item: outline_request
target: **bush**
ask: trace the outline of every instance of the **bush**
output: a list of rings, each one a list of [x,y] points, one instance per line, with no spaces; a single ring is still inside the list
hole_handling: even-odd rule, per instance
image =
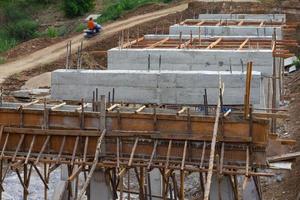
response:
[[[63,8],[66,16],[71,17],[73,17],[80,16],[93,9],[94,7],[94,0],[64,0],[64,3]]]
[[[300,68],[300,56],[295,60],[294,59],[293,63],[298,71]]]
[[[38,23],[33,20],[25,19],[21,20],[20,20],[14,23],[10,23],[7,25],[6,26],[6,30],[10,37],[13,37],[17,39],[22,41],[26,40],[31,39],[36,35],[36,31],[38,27]]]
[[[98,23],[103,23],[111,20],[115,20],[119,18],[125,11],[131,10],[136,8],[147,3],[160,2],[168,3],[172,1],[173,0],[119,0],[117,3],[109,5],[110,6],[106,7],[102,13],[101,18],[100,16],[97,20]]]
[[[46,32],[48,37],[50,38],[54,38],[58,36],[58,30],[54,27],[50,27],[48,28],[47,28]]]

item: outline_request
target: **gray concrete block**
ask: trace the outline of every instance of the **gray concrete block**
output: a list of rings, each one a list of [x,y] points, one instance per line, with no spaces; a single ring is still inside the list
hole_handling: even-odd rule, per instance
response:
[[[181,32],[183,35],[187,35],[191,33],[194,35],[199,35],[199,31],[201,36],[202,35],[207,36],[205,35],[214,36],[242,36],[263,37],[269,37],[273,35],[275,28],[276,34],[277,39],[282,39],[282,31],[281,27],[267,27],[245,26],[206,26],[184,25],[177,25],[170,26],[169,31],[170,35],[179,35]]]
[[[92,101],[92,93],[97,87],[100,94],[107,95],[114,87],[115,91],[115,100],[119,101],[135,103],[179,104],[201,104],[203,101],[204,89],[208,89],[208,101],[212,104],[216,104],[218,99],[218,92],[219,72],[225,85],[224,103],[229,104],[242,104],[244,100],[245,80],[245,73],[237,72],[195,71],[155,71],[115,70],[57,70],[52,72],[51,95],[52,98],[62,100],[79,100],[83,98],[88,101]],[[251,94],[252,103],[257,105],[264,102],[263,89],[262,81],[260,72],[253,72],[253,78],[251,90]]]
[[[215,19],[220,20],[220,19],[224,20],[235,19],[244,19],[261,20],[272,21],[281,22],[285,22],[286,20],[286,15],[284,14],[200,14],[199,17],[199,19]]]
[[[272,73],[272,50],[216,50],[194,49],[126,49],[120,50],[115,48],[108,51],[108,70],[147,70],[148,66],[148,57],[150,54],[150,70],[159,70],[159,58],[161,55],[161,70],[170,70],[193,71],[198,71],[202,70],[211,71],[229,71],[231,66],[232,71],[239,71],[246,70],[246,66],[247,62],[252,61],[254,71],[259,71],[270,76]]]

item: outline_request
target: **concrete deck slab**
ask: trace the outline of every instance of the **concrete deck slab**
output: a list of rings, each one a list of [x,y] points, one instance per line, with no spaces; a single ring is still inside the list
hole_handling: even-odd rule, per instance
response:
[[[117,70],[61,70],[52,71],[52,84],[51,97],[55,99],[64,100],[79,100],[83,98],[88,101],[92,101],[92,91],[98,88],[100,94],[106,94],[115,88],[115,100],[118,101],[140,103],[173,104],[201,104],[203,101],[204,89],[207,88],[208,92],[208,100],[210,104],[217,104],[218,92],[219,73],[215,71],[161,71],[163,72],[155,71]],[[223,81],[225,85],[224,104],[242,104],[244,100],[245,73],[237,72],[220,72]],[[251,103],[258,105],[264,102],[262,94],[263,86],[260,72],[253,72]]]
[[[281,27],[267,27],[245,26],[207,26],[185,25],[176,25],[170,26],[169,33],[172,35],[180,34],[181,33],[184,35],[188,35],[192,32],[193,35],[199,35],[221,36],[248,36],[265,37],[269,37],[273,35],[275,29],[276,33],[276,37],[279,39],[282,39],[282,31]]]
[[[199,19],[221,19],[225,20],[228,19],[246,19],[265,20],[283,22],[281,21],[285,22],[286,20],[286,15],[284,14],[200,14],[199,17]]]

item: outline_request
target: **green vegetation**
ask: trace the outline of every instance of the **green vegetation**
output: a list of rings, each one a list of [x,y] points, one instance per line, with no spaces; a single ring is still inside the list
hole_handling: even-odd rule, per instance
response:
[[[31,15],[37,7],[37,3],[40,4],[46,2],[41,0],[0,0],[0,25],[1,23],[0,32],[0,52],[4,52],[12,48],[20,42],[36,37],[37,33],[38,23],[30,17]]]
[[[17,43],[17,41],[13,38],[9,37],[6,32],[2,30],[2,32],[0,29],[0,53],[4,52],[10,49],[11,48],[13,48]]]
[[[94,8],[94,0],[64,0],[63,10],[64,10],[66,16],[71,17],[81,16]]]
[[[5,58],[4,58],[0,56],[0,64],[6,63],[5,62]]]
[[[51,26],[52,27],[48,27],[46,31],[46,35],[50,38],[53,38],[58,37],[59,34],[57,29],[56,28]]]
[[[79,23],[75,29],[75,32],[81,32],[86,28],[86,24],[80,23],[80,25]]]
[[[127,11],[132,10],[140,6],[150,3],[156,3],[160,2],[167,3],[171,2],[173,0],[119,0],[119,1],[111,3],[102,11],[102,15],[97,20],[98,23],[103,23],[109,21],[118,19],[119,17]]]
[[[297,58],[297,59],[293,61],[293,63],[298,71],[300,68],[300,56],[298,57]]]

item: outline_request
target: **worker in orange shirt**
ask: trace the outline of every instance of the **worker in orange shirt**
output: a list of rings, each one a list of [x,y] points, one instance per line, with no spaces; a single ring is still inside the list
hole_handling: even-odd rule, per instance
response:
[[[89,30],[94,31],[96,31],[97,34],[102,28],[100,25],[95,22],[94,21],[92,17],[91,17],[88,22],[87,25]]]

